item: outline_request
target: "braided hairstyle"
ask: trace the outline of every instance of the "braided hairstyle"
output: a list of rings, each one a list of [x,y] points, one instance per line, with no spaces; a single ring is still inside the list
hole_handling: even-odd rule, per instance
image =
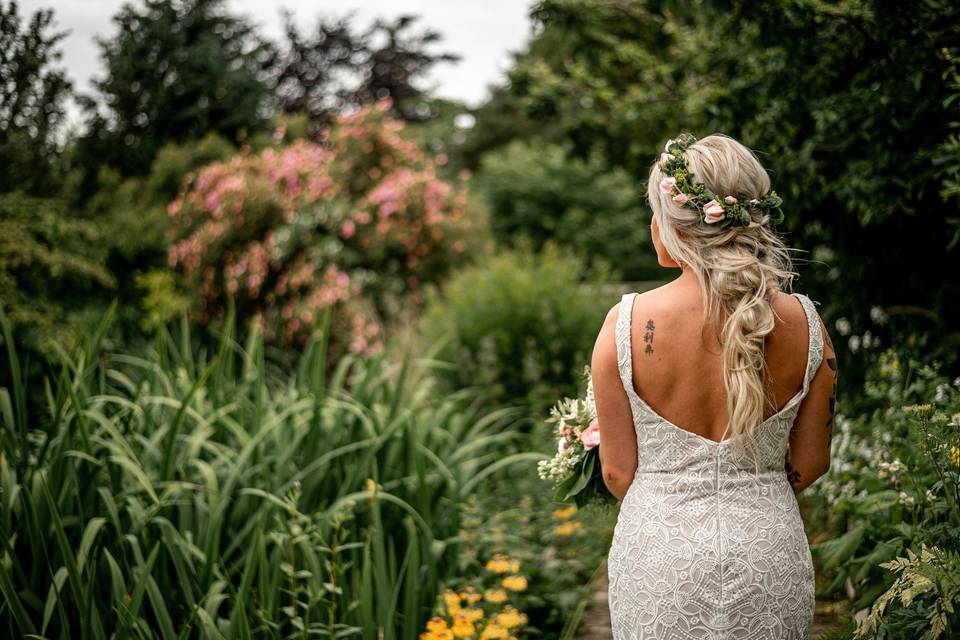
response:
[[[751,219],[748,225],[727,228],[702,222],[699,211],[694,207],[678,204],[658,186],[666,175],[656,161],[650,169],[647,196],[658,224],[661,243],[673,260],[691,270],[698,280],[704,299],[704,324],[714,327],[722,345],[723,378],[729,419],[727,431],[743,445],[752,448],[754,428],[763,421],[766,405],[775,403],[766,393],[768,375],[764,355],[765,338],[775,327],[772,303],[775,293],[791,289],[795,275],[789,250],[772,226],[770,212],[754,208],[747,209]],[[714,134],[697,141],[683,151],[683,157],[695,180],[703,183],[715,193],[747,199],[759,198],[770,190],[770,177],[753,152],[736,140],[724,134]]]

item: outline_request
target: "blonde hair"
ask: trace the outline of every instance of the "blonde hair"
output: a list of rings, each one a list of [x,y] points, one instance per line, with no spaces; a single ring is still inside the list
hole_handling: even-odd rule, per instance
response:
[[[651,168],[647,192],[663,246],[673,260],[691,270],[696,275],[704,300],[704,324],[712,323],[722,345],[723,378],[729,419],[727,431],[751,449],[753,444],[753,429],[763,421],[765,404],[774,404],[765,391],[768,374],[764,354],[764,342],[775,326],[772,302],[775,293],[791,289],[795,273],[788,248],[769,223],[770,215],[758,209],[750,209],[750,226],[725,228],[701,222],[699,212],[690,205],[678,205],[658,185],[665,176],[656,161]],[[760,198],[770,190],[770,177],[752,151],[731,137],[717,133],[699,140],[684,150],[684,158],[694,181],[705,183],[719,197]]]

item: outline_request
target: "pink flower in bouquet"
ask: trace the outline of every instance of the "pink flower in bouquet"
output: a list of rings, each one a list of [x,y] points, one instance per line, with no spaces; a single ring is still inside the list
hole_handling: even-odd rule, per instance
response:
[[[668,194],[673,194],[676,187],[677,182],[675,177],[667,177],[662,179],[659,185],[661,191]]]
[[[679,205],[684,205],[689,199],[689,195],[682,193],[680,193],[672,197],[673,202]]]
[[[598,420],[594,419],[584,431],[580,435],[580,439],[584,446],[584,449],[589,451],[600,444],[600,437]]]

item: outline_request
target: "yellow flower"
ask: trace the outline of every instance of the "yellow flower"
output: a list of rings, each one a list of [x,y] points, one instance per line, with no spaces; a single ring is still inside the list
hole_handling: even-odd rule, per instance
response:
[[[580,522],[566,521],[554,528],[555,533],[562,536],[569,536],[573,534],[577,531],[582,528],[582,524]]]
[[[509,634],[507,630],[494,623],[486,626],[483,631],[480,637],[480,640],[505,640],[509,638]]]
[[[496,554],[487,562],[486,567],[487,570],[495,573],[508,573],[511,569],[512,563],[506,554]]]
[[[513,591],[524,591],[527,587],[527,578],[519,575],[511,575],[502,579],[502,586],[507,589]]]
[[[496,623],[506,629],[511,629],[527,623],[527,616],[516,609],[508,605],[500,612],[496,616]]]
[[[426,623],[427,630],[434,633],[447,629],[447,623],[445,619],[440,617],[434,617]]]
[[[460,596],[452,590],[446,589],[443,594],[444,603],[449,613],[453,614],[460,610],[461,606],[460,601]]]
[[[508,597],[507,592],[503,589],[494,589],[492,590],[487,590],[484,594],[484,599],[488,602],[496,604],[502,603],[506,601]]]
[[[475,633],[475,629],[472,621],[466,612],[459,612],[454,618],[452,631],[454,636],[458,638],[467,638],[472,637]]]
[[[553,511],[553,515],[558,518],[565,520],[570,518],[577,513],[577,505],[570,505],[563,508],[559,508]]]
[[[960,467],[960,448],[956,447],[957,446],[952,446],[950,451],[952,464],[957,467]]]
[[[479,593],[472,591],[465,592],[461,592],[459,596],[462,599],[469,605],[473,605],[480,601],[481,597]]]
[[[480,620],[484,617],[484,610],[477,608],[468,608],[461,611],[465,618],[471,622],[476,622]]]

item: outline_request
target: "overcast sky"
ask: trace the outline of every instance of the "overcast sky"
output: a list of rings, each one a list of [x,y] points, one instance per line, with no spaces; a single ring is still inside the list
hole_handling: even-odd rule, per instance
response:
[[[407,12],[421,16],[419,24],[439,31],[445,38],[437,50],[455,52],[463,57],[458,63],[444,63],[436,66],[429,80],[439,96],[460,99],[474,106],[486,97],[488,84],[500,81],[510,62],[510,53],[523,48],[529,35],[530,24],[527,16],[532,0],[343,0],[333,3],[310,0],[282,0],[276,3],[265,0],[227,0],[227,6],[232,13],[245,15],[260,25],[262,34],[279,41],[281,30],[280,8],[287,8],[293,13],[304,31],[313,27],[321,14],[337,18],[350,12],[356,15],[356,26],[365,28],[377,17],[392,18]],[[69,35],[61,41],[65,66],[77,92],[88,92],[90,78],[101,74],[99,50],[94,41],[94,36],[109,37],[113,32],[112,17],[127,0],[19,0],[21,18],[25,19],[38,8],[54,8],[55,31],[70,31]],[[71,121],[77,121],[75,108],[71,107]]]

